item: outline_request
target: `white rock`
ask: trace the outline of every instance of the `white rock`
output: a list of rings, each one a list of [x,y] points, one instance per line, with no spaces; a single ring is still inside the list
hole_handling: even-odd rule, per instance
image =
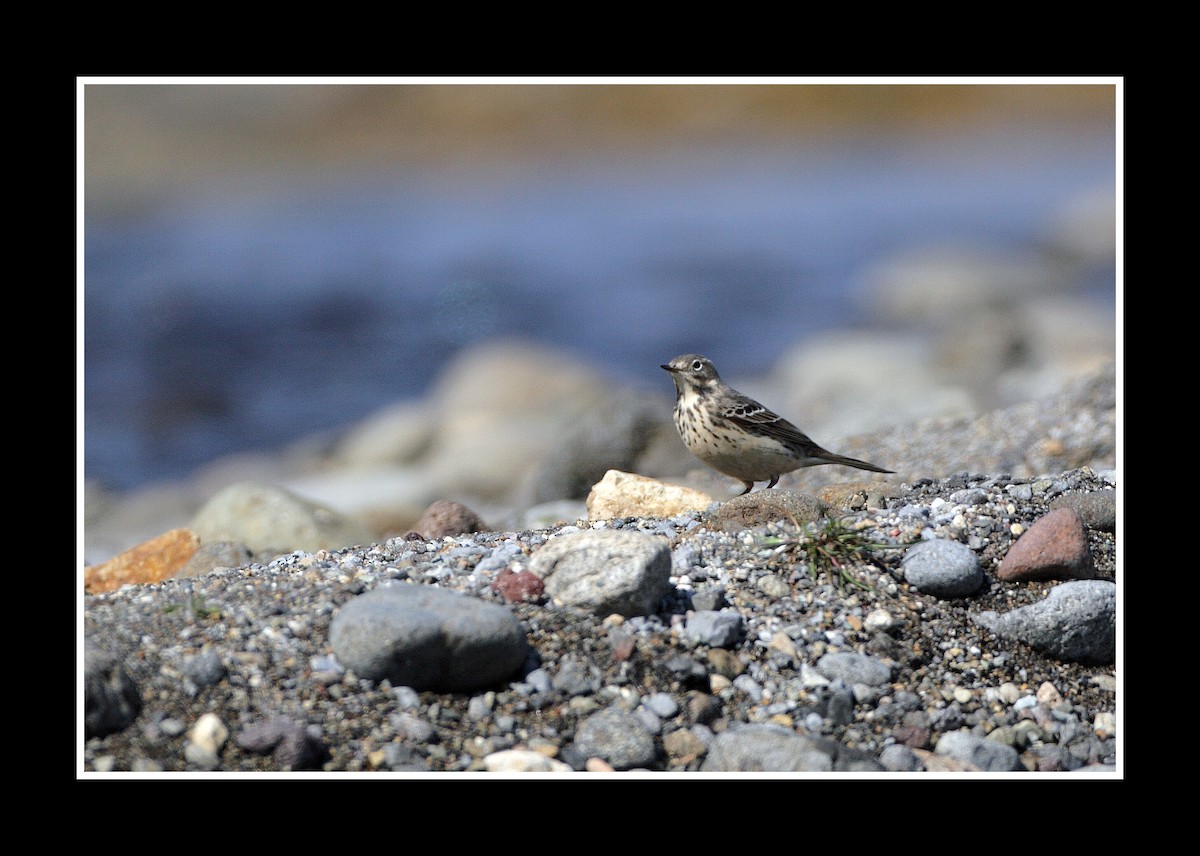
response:
[[[518,772],[571,772],[572,768],[568,765],[556,759],[550,758],[535,751],[513,749],[496,752],[488,755],[483,759],[486,771],[493,772],[511,773]]]

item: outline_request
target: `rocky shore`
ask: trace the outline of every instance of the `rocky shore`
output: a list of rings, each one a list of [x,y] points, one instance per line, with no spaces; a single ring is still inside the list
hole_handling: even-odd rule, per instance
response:
[[[890,774],[1080,772],[1119,775],[1117,489],[1114,372],[1109,366],[1038,400],[971,417],[937,417],[849,439],[837,451],[897,464],[897,476],[847,484],[838,468],[815,468],[784,479],[779,488],[729,500],[736,486],[699,470],[678,481],[716,500],[699,508],[636,505],[648,501],[642,484],[626,514],[591,520],[583,503],[560,506],[560,519],[547,525],[478,528],[440,536],[416,530],[360,546],[304,549],[269,556],[242,543],[230,559],[150,584],[127,585],[83,598],[82,634],[86,640],[81,771],[95,773],[240,772],[374,773],[529,772],[587,775],[611,771]]]

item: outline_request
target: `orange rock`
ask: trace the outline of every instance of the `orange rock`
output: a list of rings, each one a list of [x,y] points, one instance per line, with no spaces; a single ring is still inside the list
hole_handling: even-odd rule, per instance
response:
[[[85,592],[95,594],[114,590],[128,583],[142,584],[159,582],[175,575],[194,555],[200,544],[199,537],[190,530],[182,528],[169,531],[142,543],[101,564],[85,568],[84,573]]]

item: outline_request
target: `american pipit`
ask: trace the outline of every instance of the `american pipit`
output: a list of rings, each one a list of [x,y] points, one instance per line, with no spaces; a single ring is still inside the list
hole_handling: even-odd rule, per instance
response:
[[[677,392],[674,414],[675,424],[686,447],[698,458],[713,469],[740,480],[745,486],[744,494],[750,492],[756,482],[769,480],[768,488],[774,487],[782,474],[801,468],[824,464],[837,464],[882,473],[893,472],[869,463],[830,452],[814,442],[795,426],[754,400],[736,391],[723,382],[709,359],[696,353],[678,356],[661,367],[670,373]]]

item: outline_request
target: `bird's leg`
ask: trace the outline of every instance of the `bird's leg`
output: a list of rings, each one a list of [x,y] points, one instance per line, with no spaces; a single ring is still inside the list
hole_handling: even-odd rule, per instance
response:
[[[753,489],[754,485],[754,481],[744,481],[743,479],[743,484],[746,485],[745,490],[738,494],[739,496],[744,495],[748,493]]]
[[[767,486],[768,489],[775,487],[780,477],[781,476],[777,475],[772,478]]]

